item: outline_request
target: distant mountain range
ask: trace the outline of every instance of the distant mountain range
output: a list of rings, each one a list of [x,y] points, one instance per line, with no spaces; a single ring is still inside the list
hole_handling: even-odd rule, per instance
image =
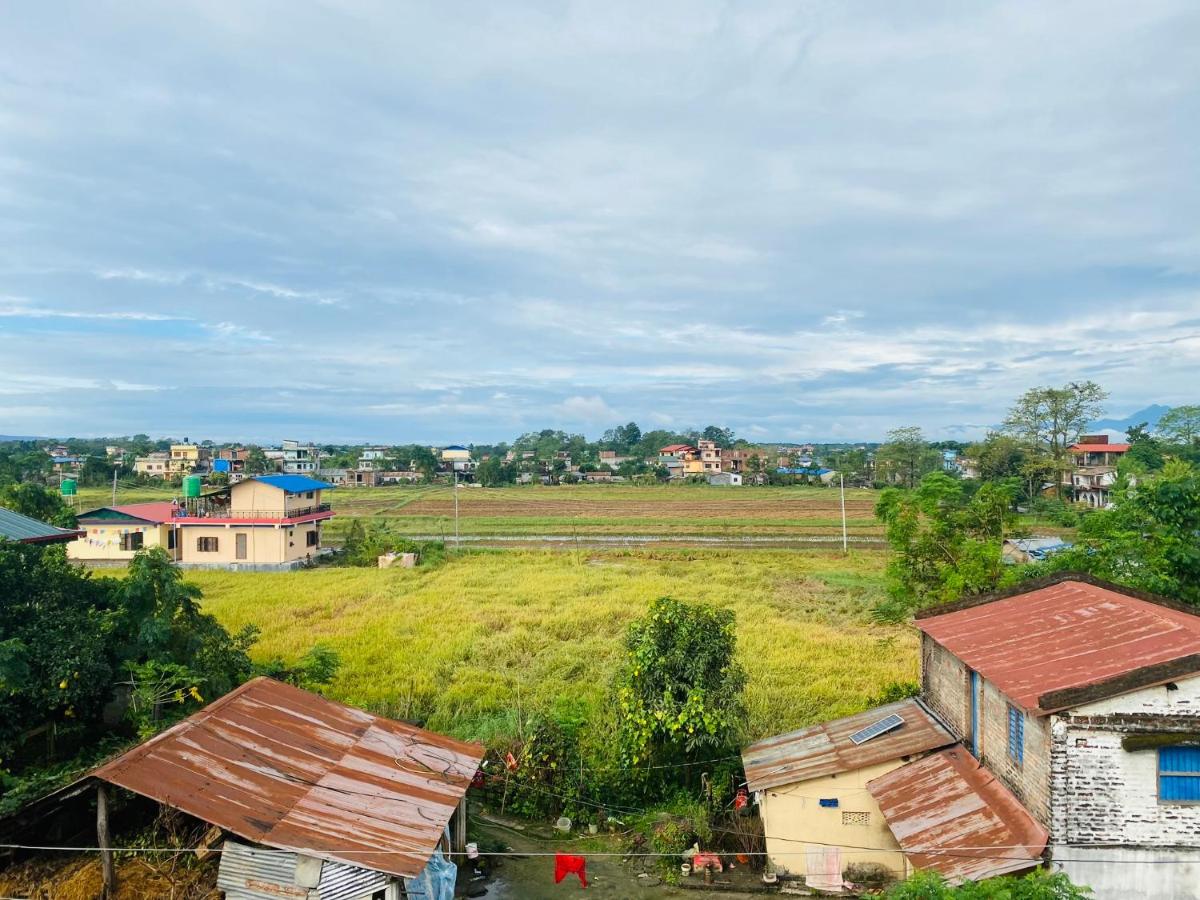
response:
[[[6,435],[0,434],[0,443],[11,442],[36,441],[47,440],[47,438],[36,436],[32,436]]]
[[[1160,418],[1169,411],[1171,407],[1159,404],[1153,404],[1121,418],[1106,418],[1095,421],[1089,427],[1089,431],[1101,432],[1108,431],[1126,433],[1130,427],[1143,423],[1147,423],[1151,431],[1156,427]]]

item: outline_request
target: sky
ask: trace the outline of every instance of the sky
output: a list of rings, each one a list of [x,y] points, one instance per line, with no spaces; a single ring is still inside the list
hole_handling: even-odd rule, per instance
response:
[[[325,442],[493,442],[546,426],[591,435],[632,419],[646,429],[724,425],[753,440],[870,440],[910,423],[941,439],[978,436],[1028,387],[1093,378],[1110,391],[1110,413],[1200,400],[1200,7],[1191,0],[1020,2],[667,2],[644,3],[92,2],[11,3],[0,14],[0,434],[165,436],[272,441],[287,437]]]

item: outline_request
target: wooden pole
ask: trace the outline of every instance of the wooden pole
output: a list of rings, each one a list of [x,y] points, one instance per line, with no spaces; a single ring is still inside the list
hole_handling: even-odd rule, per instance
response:
[[[468,802],[465,793],[458,805],[454,838],[454,844],[453,851],[458,854],[465,854],[466,850],[467,836],[467,832]]]
[[[103,890],[102,897],[111,899],[115,894],[115,876],[109,827],[107,787],[102,781],[97,787],[97,834],[98,844],[101,853]]]

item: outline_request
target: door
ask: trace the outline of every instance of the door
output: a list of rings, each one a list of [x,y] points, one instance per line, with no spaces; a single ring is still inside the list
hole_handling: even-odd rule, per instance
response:
[[[238,560],[246,560],[248,557],[248,537],[246,533],[237,533],[235,539],[235,558]]]
[[[971,752],[978,760],[979,754],[979,677],[977,672],[970,670],[970,745]]]

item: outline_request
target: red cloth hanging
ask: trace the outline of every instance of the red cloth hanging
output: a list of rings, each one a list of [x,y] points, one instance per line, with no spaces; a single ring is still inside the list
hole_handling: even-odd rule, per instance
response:
[[[589,887],[586,878],[586,861],[585,857],[563,854],[556,851],[555,858],[555,884],[560,883],[567,875],[576,874],[584,888]]]

